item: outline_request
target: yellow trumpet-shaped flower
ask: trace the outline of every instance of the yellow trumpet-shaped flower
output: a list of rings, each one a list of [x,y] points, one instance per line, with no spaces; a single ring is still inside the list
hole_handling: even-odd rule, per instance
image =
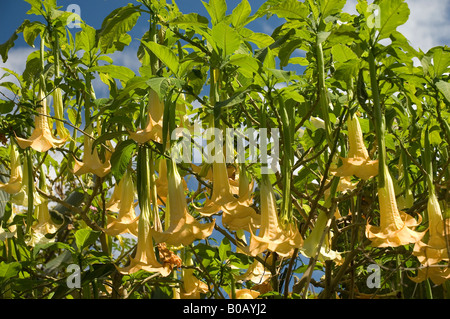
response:
[[[168,172],[168,204],[166,208],[169,218],[165,220],[168,224],[165,231],[152,230],[152,234],[157,242],[164,242],[169,245],[175,246],[184,245],[190,245],[195,239],[203,239],[211,235],[215,222],[207,223],[201,223],[192,216],[188,211],[183,185],[175,162],[171,160],[172,164]]]
[[[448,261],[449,259],[447,247],[450,243],[448,236],[450,236],[450,228],[448,223],[444,224],[444,220],[441,211],[438,200],[434,192],[429,195],[427,205],[428,221],[429,225],[428,230],[428,238],[427,242],[419,241],[415,243],[413,254],[417,257],[421,264],[427,266],[439,263],[441,261]]]
[[[34,246],[38,244],[41,244],[49,242],[54,241],[54,238],[50,239],[45,236],[48,234],[54,234],[58,229],[60,225],[53,222],[50,215],[48,207],[48,201],[41,197],[41,204],[38,205],[35,210],[35,216],[37,220],[35,224],[31,226],[31,237],[27,244]]]
[[[433,266],[426,266],[422,268],[419,269],[416,277],[409,277],[413,282],[419,283],[429,278],[436,285],[440,285],[449,279],[450,279],[450,268],[446,265],[435,265]]]
[[[55,118],[60,119],[56,121],[56,126],[57,132],[60,138],[63,139],[69,139],[70,135],[68,130],[64,127],[64,123],[62,121],[58,121],[64,119],[64,109],[62,95],[61,89],[58,87],[54,89],[53,94],[53,106],[55,114]]]
[[[123,233],[130,233],[136,236],[138,235],[138,223],[139,217],[136,217],[135,213],[134,192],[134,185],[132,177],[130,173],[127,170],[117,186],[121,192],[120,199],[116,205],[112,206],[114,208],[118,208],[118,213],[117,218],[107,214],[107,226],[105,230],[104,229],[105,233],[111,236],[116,236]]]
[[[52,133],[50,128],[47,113],[47,102],[44,91],[40,89],[38,96],[39,101],[41,101],[41,106],[37,108],[38,115],[35,116],[35,127],[32,134],[28,139],[16,137],[17,142],[19,146],[23,149],[30,147],[39,152],[45,152],[54,147],[59,147],[63,145],[66,141],[68,137],[60,139],[54,137]]]
[[[111,165],[110,160],[112,154],[107,149],[105,155],[105,160],[104,162],[100,160],[99,155],[97,149],[92,147],[94,141],[89,137],[84,135],[84,142],[83,161],[74,160],[74,167],[73,171],[75,175],[79,176],[88,173],[92,173],[100,177],[104,177],[109,173],[111,169]]]
[[[248,289],[237,289],[235,293],[236,295],[236,299],[257,299],[260,294],[260,292],[254,290]]]
[[[347,158],[341,158],[343,165],[338,168],[334,171],[331,172],[337,176],[350,176],[354,175],[362,179],[366,180],[377,175],[378,173],[378,160],[370,160],[369,155],[364,143],[362,132],[357,116],[355,115],[348,119],[348,128],[349,150]]]
[[[326,234],[320,247],[319,253],[317,250],[324,232],[326,228],[327,220],[327,216],[324,211],[320,211],[318,216],[314,227],[309,235],[304,241],[303,245],[300,251],[303,255],[309,258],[315,258],[318,252],[318,260],[323,262],[327,260],[333,260],[338,263],[342,263],[342,258],[339,252],[332,250],[330,246],[331,242],[332,232],[330,231]]]
[[[194,269],[190,268],[183,268],[182,273],[183,284],[180,293],[180,299],[200,299],[200,294],[206,294],[209,290],[207,284],[195,277],[194,273]]]
[[[137,246],[135,255],[130,260],[129,265],[122,268],[115,266],[121,274],[131,274],[141,270],[158,273],[165,277],[171,273],[171,264],[165,264],[163,265],[157,261],[154,249],[152,236],[150,231],[151,227],[149,219],[150,212],[143,209],[139,217]]]
[[[366,235],[372,242],[372,246],[377,247],[395,247],[417,242],[423,237],[424,233],[414,231],[413,228],[420,224],[421,220],[417,221],[411,216],[403,212],[398,210],[395,194],[393,182],[387,167],[385,167],[385,183],[384,187],[378,189],[379,204],[380,212],[380,226],[373,226],[368,224],[366,227]]]
[[[303,240],[297,228],[291,223],[284,227],[279,223],[277,211],[275,195],[271,184],[267,176],[263,175],[260,187],[260,193],[261,203],[260,207],[261,213],[261,225],[258,236],[254,234],[253,230],[250,229],[251,239],[250,238],[249,252],[253,257],[267,250],[278,253],[281,257],[286,257],[290,256],[295,248],[299,248],[303,245]]]
[[[246,194],[245,196],[236,198],[232,193],[228,177],[227,167],[222,152],[222,162],[213,162],[213,188],[211,197],[206,199],[203,207],[196,207],[197,211],[204,216],[210,216],[219,212],[222,211],[222,222],[229,230],[237,230],[241,229],[248,230],[251,228],[259,228],[260,222],[260,217],[253,208],[249,207],[248,200],[250,195]]]
[[[141,144],[143,144],[151,140],[152,140],[158,143],[162,143],[162,129],[163,123],[164,105],[164,101],[160,101],[158,94],[154,90],[150,89],[148,101],[148,122],[146,127],[135,132],[129,132],[130,138]]]
[[[18,149],[14,142],[12,142],[10,152],[10,180],[6,183],[0,183],[0,190],[4,191],[10,194],[14,194],[19,192],[22,187],[22,169],[19,156],[20,156]]]

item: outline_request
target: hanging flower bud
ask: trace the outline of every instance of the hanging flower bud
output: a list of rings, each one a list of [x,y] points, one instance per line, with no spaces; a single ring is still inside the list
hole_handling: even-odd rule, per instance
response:
[[[19,156],[19,152],[15,143],[12,141],[10,151],[10,180],[6,183],[0,183],[0,190],[4,191],[10,194],[14,194],[19,192],[22,187],[22,169]]]

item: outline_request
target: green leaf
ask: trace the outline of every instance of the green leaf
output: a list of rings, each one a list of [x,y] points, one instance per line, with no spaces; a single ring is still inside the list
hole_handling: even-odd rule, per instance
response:
[[[440,81],[435,84],[436,86],[443,95],[446,100],[450,103],[450,83],[445,81]]]
[[[38,254],[40,250],[45,250],[49,248],[54,249],[65,249],[71,251],[69,252],[74,252],[74,248],[69,245],[65,243],[61,242],[48,242],[50,243],[40,244],[36,245],[33,249],[33,257],[35,258],[37,254]]]
[[[132,29],[136,23],[140,15],[140,6],[135,6],[132,4],[128,4],[127,6],[121,7],[114,10],[103,20],[101,28],[97,33],[97,39],[99,40],[100,46],[103,52],[106,52],[107,50],[115,45],[116,47],[120,48],[122,43],[126,43],[127,36],[130,37],[126,33]]]
[[[213,26],[219,23],[224,19],[226,14],[227,8],[226,0],[210,0],[209,3],[202,2],[209,14],[211,18],[211,21]]]
[[[231,17],[231,21],[232,25],[236,28],[240,28],[241,27],[248,23],[248,17],[250,16],[251,12],[251,7],[248,1],[249,0],[242,0],[235,8],[232,12]]]
[[[450,65],[450,51],[444,49],[440,47],[435,49],[433,56],[434,74],[435,77],[439,77],[443,74],[446,73]]]
[[[0,100],[0,114],[5,114],[9,113],[14,109],[15,103],[14,101]]]
[[[200,15],[196,13],[188,13],[190,14],[186,14],[179,16],[168,22],[171,25],[175,25],[180,26],[184,28],[188,28],[194,26],[207,26],[209,22],[207,18]]]
[[[88,25],[83,25],[83,27],[81,31],[77,32],[76,36],[75,37],[76,47],[76,51],[80,50],[84,50],[87,53],[89,53],[97,47],[96,30],[92,27]],[[95,53],[97,52],[93,52],[91,53]]]
[[[15,31],[8,40],[4,43],[0,45],[0,55],[2,58],[3,63],[5,63],[6,62],[8,58],[8,54],[9,50],[13,47],[15,43],[14,43],[17,38],[18,38],[17,31]]]
[[[23,0],[26,2],[30,4],[31,6],[30,10],[26,12],[28,13],[26,14],[30,14],[41,15],[42,13],[42,2],[39,0]]]
[[[339,13],[340,13],[346,3],[347,0],[318,0],[319,4],[321,13],[323,18]]]
[[[98,238],[101,233],[100,231],[94,231],[90,229],[86,228],[82,229],[80,229],[75,232],[75,238],[76,244],[78,248],[80,251],[84,248],[89,246],[94,243]]]
[[[296,0],[285,0],[270,8],[270,12],[277,15],[279,18],[296,19],[303,20],[309,15],[309,11],[305,4]]]
[[[143,44],[156,55],[156,57],[160,60],[176,75],[178,74],[179,66],[179,62],[177,57],[173,51],[169,48],[167,47],[154,42],[150,42],[142,41]]]
[[[225,237],[222,241],[219,247],[219,256],[220,260],[224,262],[225,261],[227,260],[229,255],[231,251],[231,244],[229,240]]]
[[[230,64],[240,67],[239,72],[240,72],[246,77],[253,77],[255,73],[258,73],[259,69],[259,64],[257,59],[249,55],[243,54],[234,54],[236,55],[232,55],[229,61]]]
[[[379,2],[380,25],[378,30],[379,34],[377,38],[379,40],[390,37],[391,33],[396,30],[397,27],[407,22],[410,12],[408,5],[402,0],[383,0]]]
[[[114,152],[111,157],[111,171],[117,181],[120,181],[124,173],[125,173],[136,148],[136,143],[132,140],[126,140],[120,142],[116,147]]]
[[[96,66],[91,68],[86,71],[88,72],[92,72],[96,71],[100,73],[108,74],[112,77],[126,82],[127,81],[135,77],[135,73],[130,69],[124,66],[116,65],[110,64],[112,65]]]
[[[1,262],[0,265],[0,283],[4,282],[10,278],[17,276],[22,268],[20,263],[18,262],[13,262],[9,263]]]
[[[357,59],[357,55],[348,47],[342,44],[337,44],[332,47],[331,52],[333,56],[333,60],[337,62],[346,62],[353,59]]]
[[[38,21],[33,21],[31,22],[27,20],[26,19],[22,25],[23,27],[23,34],[25,42],[29,45],[34,48],[34,43],[37,36],[45,29],[45,25]]]
[[[232,54],[239,48],[240,44],[240,37],[236,30],[228,25],[224,21],[212,27],[212,38],[214,42],[213,45],[216,49],[218,53],[225,57]]]

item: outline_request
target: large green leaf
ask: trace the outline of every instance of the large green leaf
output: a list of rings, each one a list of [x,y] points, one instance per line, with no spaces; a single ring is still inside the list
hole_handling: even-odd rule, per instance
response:
[[[323,18],[339,13],[340,13],[346,3],[347,0],[319,0],[320,10]]]
[[[214,41],[213,45],[216,49],[218,53],[224,57],[232,54],[239,48],[240,44],[240,37],[236,30],[228,25],[224,21],[212,27],[212,40]]]
[[[178,74],[179,67],[179,63],[178,58],[174,52],[169,48],[167,47],[154,42],[150,42],[142,41],[143,44],[156,55],[156,57],[160,60],[176,75]]]
[[[248,1],[249,0],[242,0],[236,7],[232,12],[231,17],[231,21],[232,25],[236,28],[239,28],[243,26],[249,22],[249,17],[251,13],[251,7]]]
[[[434,73],[434,77],[439,77],[443,74],[449,72],[447,71],[450,65],[450,52],[447,47],[447,50],[445,50],[441,47],[438,47],[434,49],[433,59]]]
[[[105,18],[100,29],[97,33],[97,37],[99,41],[102,51],[105,52],[110,48],[115,45],[119,48],[126,38],[127,33],[133,28],[137,21],[140,15],[140,6],[135,6],[132,4],[128,4],[127,6],[121,7],[114,10]],[[118,46],[116,42],[118,42]]]
[[[202,2],[203,4],[207,10],[211,18],[211,23],[212,21],[213,26],[219,23],[224,19],[226,15],[227,7],[226,0],[211,0],[207,3],[203,1]]]
[[[81,229],[80,229],[75,232],[75,238],[76,244],[78,248],[80,251],[86,247],[87,247],[94,243],[98,238],[101,232],[99,231],[93,231],[92,229],[85,228]]]
[[[134,77],[135,77],[135,73],[130,69],[124,66],[116,65],[110,64],[112,65],[97,66],[93,67],[88,70],[88,72],[92,72],[96,71],[100,73],[103,73],[108,74],[112,77],[126,82]]]
[[[15,31],[6,42],[0,45],[0,55],[2,58],[3,63],[5,63],[7,61],[8,57],[8,53],[10,49],[14,46],[15,42],[16,39],[18,38],[17,31]]]
[[[117,181],[120,181],[124,173],[125,173],[136,148],[136,143],[132,140],[126,140],[120,142],[116,147],[114,152],[111,157],[111,171]]]
[[[344,45],[340,44],[333,46],[331,50],[333,56],[333,60],[337,62],[342,62],[340,63],[346,62],[353,59],[357,59],[357,55],[348,47]]]
[[[12,263],[1,262],[0,265],[0,283],[4,282],[10,278],[17,276],[22,267],[20,263],[18,262],[10,262]]]
[[[180,26],[184,28],[188,28],[194,26],[207,26],[209,22],[207,18],[202,16],[197,13],[188,13],[190,14],[185,14],[177,17],[170,21],[169,22],[170,25],[175,25]]]
[[[379,33],[378,36],[378,40],[390,37],[391,33],[396,30],[397,27],[405,23],[408,19],[410,12],[408,5],[402,0],[381,0],[378,5],[379,5],[380,24],[378,29]]]
[[[446,99],[449,104],[450,102],[450,83],[445,81],[440,81],[436,83],[436,86],[443,95],[445,99]]]
[[[304,20],[308,15],[309,11],[305,4],[296,0],[285,0],[280,2],[276,5],[271,7],[270,12],[277,15],[279,18],[296,19]]]

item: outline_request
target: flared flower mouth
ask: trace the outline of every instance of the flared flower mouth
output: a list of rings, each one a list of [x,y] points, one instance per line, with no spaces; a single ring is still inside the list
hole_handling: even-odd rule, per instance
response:
[[[180,293],[180,299],[200,299],[201,295],[207,293],[209,290],[208,285],[199,279],[194,275],[194,269],[188,268],[183,268],[182,275],[183,282]]]
[[[107,227],[104,229],[105,233],[111,236],[116,236],[125,233],[129,233],[136,236],[138,235],[138,222],[139,218],[135,214],[135,208],[136,204],[134,202],[134,183],[131,174],[127,171],[119,182],[115,187],[117,187],[120,194],[117,200],[111,205],[107,206],[109,211],[119,212],[116,217],[107,214]]]
[[[164,242],[169,245],[175,246],[184,245],[190,245],[194,240],[203,239],[211,235],[214,228],[215,221],[208,223],[201,223],[192,216],[188,211],[184,187],[175,162],[171,160],[171,166],[168,171],[168,202],[166,206],[166,213],[168,213],[169,217],[166,221],[166,230],[162,231],[152,230],[152,235],[157,242]]]
[[[22,168],[19,157],[20,155],[18,150],[14,142],[12,141],[10,151],[10,177],[8,183],[0,183],[0,190],[4,191],[10,194],[14,194],[19,192],[22,187]]]
[[[422,241],[417,242],[414,247],[413,253],[418,259],[421,264],[427,266],[437,264],[442,261],[449,261],[448,248],[450,244],[449,235],[450,237],[450,226],[448,220],[444,221],[438,200],[434,192],[431,192],[429,196],[427,204],[428,222],[428,238],[426,242]]]
[[[162,143],[162,130],[163,122],[164,106],[164,102],[160,100],[158,95],[155,91],[151,89],[149,93],[148,106],[148,119],[147,126],[134,132],[129,131],[130,137],[132,139],[138,143],[143,144],[151,140],[152,140],[158,143]]]
[[[418,242],[424,236],[425,232],[417,232],[412,230],[421,223],[421,218],[417,221],[411,216],[398,210],[396,202],[396,198],[392,179],[386,166],[385,171],[385,183],[384,187],[378,189],[378,194],[380,210],[380,227],[367,224],[366,229],[366,235],[372,242],[372,246],[377,247],[394,247],[401,246]]]
[[[235,293],[236,295],[236,299],[257,299],[260,294],[260,292],[254,290],[248,289],[237,289]]]
[[[126,266],[121,268],[116,265],[116,269],[123,274],[132,274],[140,270],[142,270],[153,273],[158,273],[162,276],[166,277],[172,272],[171,265],[159,263],[156,257],[153,244],[153,239],[150,232],[150,222],[147,220],[149,213],[141,212],[139,220],[137,245],[134,257],[130,258],[129,264]]]
[[[37,108],[37,113],[38,113],[35,117],[35,127],[31,135],[28,139],[24,138],[20,138],[16,136],[16,140],[19,146],[23,149],[30,147],[39,152],[45,152],[52,148],[61,146],[67,141],[68,137],[63,138],[59,139],[54,137],[52,133],[49,125],[47,107],[47,103],[46,98],[44,93],[41,89],[39,92],[38,98],[41,102],[41,106]]]
[[[352,176],[354,175],[362,179],[366,180],[378,175],[378,160],[370,160],[368,152],[365,146],[361,128],[356,114],[348,120],[348,128],[349,150],[347,158],[340,158],[344,164],[331,173],[340,177],[344,176]]]
[[[221,162],[215,162],[212,164],[213,168],[213,172],[212,176],[213,186],[211,197],[206,199],[202,207],[198,207],[194,206],[197,211],[204,216],[211,216],[220,212],[222,212],[222,222],[229,230],[238,230],[242,229],[247,230],[259,228],[261,216],[251,207],[250,194],[247,190],[250,186],[249,185],[245,186],[241,196],[235,197],[230,186],[227,167],[223,157]]]
[[[103,162],[100,158],[97,149],[93,147],[93,141],[89,136],[84,136],[84,144],[83,161],[79,161],[76,159],[74,159],[74,167],[73,171],[75,175],[79,176],[84,174],[91,173],[103,178],[105,176],[111,171],[111,166],[110,159],[112,155],[110,151],[105,150],[105,159]]]
[[[54,238],[50,239],[45,236],[49,234],[54,234],[58,230],[61,225],[54,223],[49,212],[48,205],[48,201],[41,197],[40,204],[36,206],[35,212],[35,216],[37,220],[36,223],[31,226],[31,237],[28,242],[29,245],[34,246],[38,244],[42,244],[54,241]]]
[[[441,285],[446,281],[450,279],[450,268],[446,265],[435,265],[431,266],[427,266],[419,268],[416,277],[408,276],[413,282],[419,283],[429,278],[436,285]]]
[[[260,187],[261,209],[261,226],[259,230],[259,234],[255,235],[253,230],[250,230],[251,238],[249,248],[249,252],[253,257],[267,250],[278,253],[281,257],[289,257],[293,252],[295,248],[299,248],[303,245],[303,240],[298,230],[294,224],[290,223],[284,227],[279,223],[275,196],[271,183],[265,174],[262,179]]]

